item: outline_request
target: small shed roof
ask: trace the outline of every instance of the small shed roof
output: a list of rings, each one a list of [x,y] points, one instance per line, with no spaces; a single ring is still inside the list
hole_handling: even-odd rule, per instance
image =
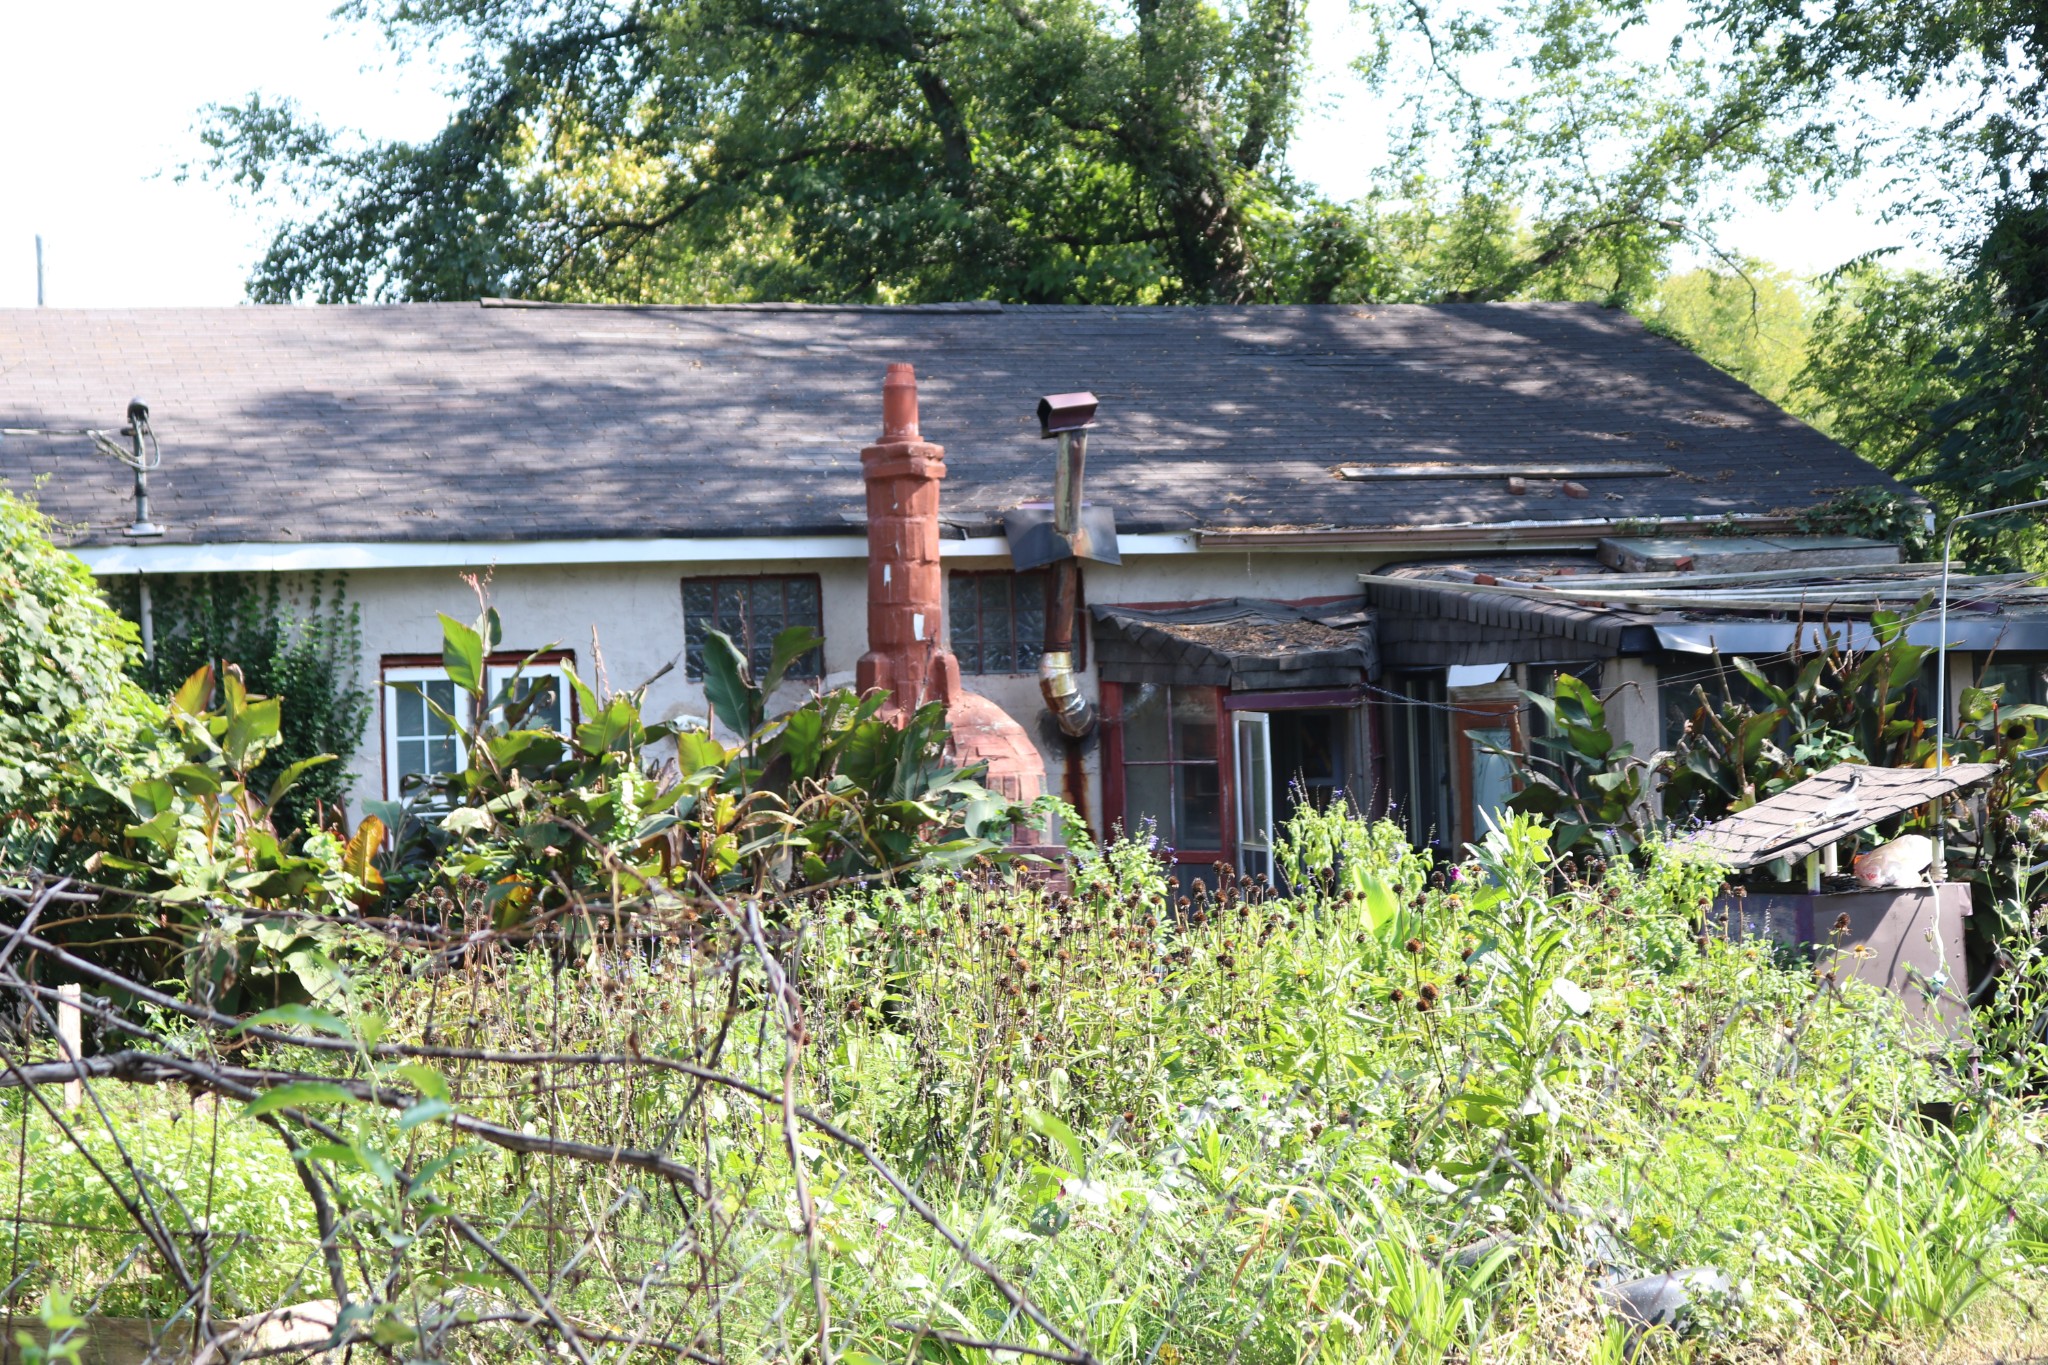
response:
[[[1738,872],[1778,859],[1798,859],[1883,820],[1991,777],[1999,769],[1997,763],[1953,764],[1940,769],[1894,768],[1842,763],[1814,775],[1740,813],[1708,825],[1679,841],[1683,845],[1701,849]]]
[[[1113,682],[1224,686],[1240,691],[1332,688],[1359,685],[1376,669],[1371,619],[1354,604],[1337,604],[1317,612],[1274,601],[1237,598],[1192,607],[1156,610],[1109,605],[1095,607],[1096,665],[1102,678]]]

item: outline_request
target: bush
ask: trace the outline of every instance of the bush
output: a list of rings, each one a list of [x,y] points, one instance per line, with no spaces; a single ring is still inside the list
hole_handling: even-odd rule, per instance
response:
[[[314,577],[288,591],[281,575],[204,575],[152,579],[153,657],[131,655],[128,672],[152,695],[166,700],[198,670],[234,665],[250,691],[282,702],[279,742],[252,778],[264,787],[295,762],[320,754],[334,755],[334,761],[308,773],[281,802],[273,820],[282,832],[304,828],[320,808],[336,814],[346,807],[351,779],[349,766],[361,744],[372,709],[370,694],[360,684],[361,652],[360,610],[346,599],[344,579]],[[108,584],[108,596],[129,620],[140,620],[137,579],[123,576]]]
[[[85,564],[51,543],[52,524],[33,503],[0,486],[0,867],[75,871],[85,856],[108,842],[108,820],[118,812],[94,795],[100,783],[118,781],[127,771],[141,738],[162,712],[126,674],[138,651],[136,629],[107,606]]]

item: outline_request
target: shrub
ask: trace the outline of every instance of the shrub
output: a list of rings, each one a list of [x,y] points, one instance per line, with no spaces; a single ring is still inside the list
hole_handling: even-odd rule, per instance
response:
[[[52,544],[52,524],[32,502],[0,486],[0,866],[76,870],[83,857],[108,841],[108,822],[117,812],[94,796],[100,781],[116,782],[124,775],[144,734],[161,712],[126,673],[138,650],[136,629],[107,606],[83,562]]]
[[[249,691],[281,701],[279,741],[252,778],[265,787],[290,765],[319,754],[334,755],[334,761],[308,773],[282,801],[273,818],[281,832],[304,828],[318,808],[337,813],[346,806],[351,778],[349,766],[361,744],[372,709],[370,695],[360,683],[361,653],[360,609],[346,599],[345,579],[313,577],[288,589],[282,575],[205,574],[151,579],[153,653],[130,655],[128,672],[152,695],[166,700],[199,669],[235,666]],[[129,620],[140,620],[137,579],[122,576],[108,584],[108,596]]]

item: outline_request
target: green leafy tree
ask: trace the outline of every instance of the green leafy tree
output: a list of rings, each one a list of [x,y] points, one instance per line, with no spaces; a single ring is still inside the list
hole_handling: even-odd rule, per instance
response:
[[[1640,5],[1539,0],[1487,6],[1372,0],[1360,7],[1382,38],[1362,74],[1406,100],[1406,128],[1385,151],[1385,181],[1355,205],[1321,199],[1288,175],[1283,153],[1302,108],[1307,19],[1301,0],[1138,0],[1119,8],[1070,0],[707,0],[700,4],[514,0],[359,0],[343,13],[376,21],[401,53],[457,52],[458,112],[423,143],[372,143],[307,120],[293,105],[256,99],[212,111],[208,172],[294,208],[250,282],[258,300],[459,299],[490,295],[633,302],[766,298],[900,302],[985,298],[1024,302],[1320,302],[1649,297],[1675,243],[1711,244],[1734,176],[1769,199],[1841,165],[1830,126],[1814,118],[1804,90],[1759,62],[1716,64],[1697,40],[1643,56]]]
[[[1245,297],[1254,225],[1289,192],[1279,158],[1294,115],[1304,23],[1298,0],[1248,0],[1224,9],[1182,0],[1143,0],[1117,16],[1076,0],[716,0],[692,5],[480,0],[395,1],[351,9],[377,18],[400,50],[461,45],[461,109],[440,134],[421,144],[364,144],[260,99],[217,111],[209,133],[217,165],[250,191],[284,190],[315,209],[280,232],[251,283],[258,299],[460,299],[492,294],[632,300],[707,298],[1229,300]]]
[[[116,783],[128,770],[160,710],[125,673],[139,648],[135,628],[108,607],[84,563],[51,543],[51,524],[33,503],[0,486],[0,868],[75,871],[79,862],[111,838],[104,818],[115,812],[93,798],[101,782]]]
[[[1854,312],[1827,327],[1849,345],[1870,341],[1913,357],[1932,349],[1933,365],[1857,369],[1858,383],[1841,384],[1841,347],[1823,343],[1813,382],[1848,389],[1841,410],[1876,450],[1892,446],[1892,461],[1952,510],[2021,501],[2048,493],[2048,452],[2041,433],[2048,416],[2048,24],[2033,0],[1989,0],[1968,4],[1810,5],[1801,0],[1702,0],[1700,16],[1739,48],[1763,52],[1775,86],[1821,98],[1848,98],[1873,87],[1902,102],[1922,123],[1893,134],[1872,127],[1862,149],[1888,158],[1908,188],[1898,205],[1932,219],[1956,269],[1954,282],[1907,278],[1863,295]],[[1987,524],[1976,545],[1993,554],[2025,524]],[[1861,324],[1862,318],[1904,319],[1905,328]],[[1900,434],[1889,437],[1866,420],[1875,414]]]

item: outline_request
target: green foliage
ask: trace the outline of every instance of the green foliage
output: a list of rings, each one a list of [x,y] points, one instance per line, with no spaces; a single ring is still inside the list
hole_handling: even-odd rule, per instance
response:
[[[314,578],[289,588],[281,575],[206,575],[150,579],[154,658],[130,657],[129,672],[151,694],[166,700],[199,669],[235,666],[249,690],[281,702],[279,741],[253,776],[257,785],[266,785],[291,765],[317,754],[334,755],[332,764],[306,772],[284,798],[274,818],[281,831],[303,828],[323,809],[331,823],[347,804],[351,763],[361,743],[373,707],[359,680],[362,658],[359,608],[347,601],[343,581]],[[124,575],[108,584],[108,595],[129,620],[140,620],[137,580]]]
[[[365,924],[334,1007],[272,1009],[208,1039],[264,1048],[262,1097],[199,1107],[176,1087],[111,1092],[112,1113],[157,1201],[215,1228],[217,1314],[346,1290],[358,1344],[483,1343],[509,1359],[547,1349],[514,1264],[573,1322],[677,1341],[712,1320],[723,1359],[790,1359],[813,1328],[807,1268],[828,1305],[834,1360],[959,1359],[916,1347],[918,1322],[971,1339],[1058,1348],[905,1205],[909,1188],[1105,1365],[1175,1360],[1434,1362],[1632,1358],[1584,1318],[1587,1274],[1712,1264],[1740,1291],[1702,1309],[1720,1354],[1773,1354],[1793,1343],[1841,1359],[1877,1358],[2019,1323],[2043,1287],[2041,1111],[2024,1093],[1982,1088],[1950,1131],[1914,1112],[1971,1071],[1909,1030],[1889,995],[1779,963],[1765,945],[1699,937],[1718,871],[1656,844],[1589,877],[1556,859],[1547,827],[1515,814],[1447,878],[1432,875],[1392,827],[1305,808],[1279,843],[1300,875],[1286,896],[1219,867],[1183,906],[1143,840],[1083,850],[1066,890],[1007,876],[933,875],[774,903],[787,994],[771,991],[737,904],[632,902],[620,927],[522,952],[380,936]],[[0,1142],[25,1142],[20,1206],[0,1187],[0,1234],[20,1234],[39,1293],[56,1265],[119,1312],[177,1304],[182,1294],[156,1260],[121,1274],[123,1212],[47,1115],[0,1110]],[[795,1149],[820,1213],[815,1262],[799,1236],[783,1086],[899,1173],[902,1187],[808,1122]],[[551,1140],[687,1159],[717,1190],[716,1203],[625,1163],[552,1161],[535,1148]],[[344,1253],[327,1266],[293,1159],[326,1194]],[[523,1337],[476,1336],[463,1319],[519,1313]],[[689,1275],[649,1272],[708,1224]],[[110,1135],[87,1127],[87,1150],[117,1173]],[[802,1021],[788,1057],[773,1042],[787,1009]],[[1386,932],[1382,891],[1397,898],[1403,936]],[[463,1229],[487,1229],[500,1262],[480,1254]]]
[[[1541,815],[1554,822],[1560,853],[1589,841],[1608,854],[1632,850],[1639,838],[1647,804],[1646,779],[1649,764],[1634,755],[1633,744],[1617,743],[1608,727],[1604,703],[1587,683],[1568,672],[1557,673],[1552,696],[1524,693],[1545,721],[1545,733],[1532,747],[1542,751],[1526,757],[1510,754],[1520,769],[1523,784],[1508,803],[1513,810]]]
[[[1843,317],[1824,328],[1813,374],[1817,389],[1840,391],[1842,419],[1929,489],[1951,512],[2039,498],[2048,487],[2048,461],[2039,438],[2048,397],[2048,183],[2048,31],[2033,0],[1996,0],[1970,5],[1810,6],[1795,0],[1708,0],[1700,10],[1739,47],[1762,55],[1778,88],[1829,96],[1848,88],[1882,90],[1921,121],[1890,141],[1872,128],[1865,146],[1889,157],[1913,209],[1940,224],[1954,269],[1954,279],[1902,276],[1868,282]],[[2015,537],[2032,550],[2031,522],[1989,527],[1975,545],[1990,554]],[[1846,348],[1872,342],[1867,358]],[[1868,357],[1897,359],[1898,364],[1867,363]]]
[[[1305,25],[1300,8],[1261,0],[1227,8],[1149,3],[1117,16],[1073,0],[953,0],[930,6],[736,0],[630,8],[461,1],[431,6],[367,4],[401,52],[459,43],[474,54],[460,69],[461,112],[425,143],[366,145],[304,120],[289,102],[216,109],[208,135],[218,168],[255,194],[284,187],[313,211],[278,234],[251,287],[261,299],[463,299],[492,294],[647,301],[727,297],[1145,302],[1244,298],[1252,225],[1288,192],[1280,157],[1296,107]]]
[[[791,665],[820,643],[809,627],[792,627],[775,637],[770,665],[757,682],[731,639],[715,631],[706,638],[706,690],[719,721],[739,738],[730,746],[705,731],[644,722],[638,692],[601,698],[578,677],[569,679],[582,718],[563,735],[527,724],[533,698],[520,670],[492,696],[483,659],[503,635],[495,611],[470,626],[443,615],[443,665],[467,703],[453,716],[420,695],[460,736],[468,760],[462,771],[434,776],[402,803],[372,803],[376,819],[399,833],[399,853],[384,873],[398,896],[426,881],[458,892],[502,929],[563,908],[593,888],[632,896],[661,890],[786,890],[966,863],[999,853],[1010,825],[1020,814],[980,785],[978,772],[949,762],[943,704],[927,704],[898,727],[879,715],[887,696],[842,690],[812,697],[784,716],[768,718],[768,699]],[[676,746],[672,768],[651,758],[649,748],[665,739]]]
[[[1360,71],[1406,106],[1383,182],[1354,205],[1320,199],[1286,172],[1286,142],[1303,109],[1308,11],[1274,0],[1097,7],[1074,0],[954,0],[919,6],[826,0],[718,0],[710,5],[571,6],[456,0],[429,6],[364,2],[354,12],[376,18],[399,53],[458,52],[459,113],[423,143],[370,143],[308,120],[287,100],[215,108],[207,130],[210,173],[294,207],[250,284],[262,300],[461,299],[494,294],[620,302],[758,299],[1140,303],[1650,298],[1674,244],[1711,241],[1731,180],[1771,201],[1840,165],[1833,126],[1759,62],[1687,33],[1666,54],[1639,54],[1637,5],[1525,0],[1504,7],[1372,2],[1361,17],[1381,38]]]
[[[124,673],[137,651],[136,630],[107,607],[83,562],[51,544],[52,525],[33,504],[0,486],[0,868],[39,867],[56,871],[77,870],[78,862],[109,839],[105,809],[90,802],[97,783],[119,781],[158,710]]]
[[[1762,262],[1748,261],[1732,272],[1695,269],[1664,277],[1639,311],[1648,326],[1680,342],[1773,401],[1799,409],[1794,387],[1806,365],[1815,314],[1807,287],[1787,273]]]
[[[1693,687],[1694,706],[1673,753],[1664,792],[1666,812],[1675,818],[1712,820],[1745,809],[1824,768],[1843,761],[1917,767],[1923,751],[1932,754],[1933,734],[1913,712],[1914,688],[1934,650],[1907,641],[1904,617],[1880,611],[1870,617],[1875,647],[1851,651],[1840,644],[1841,629],[1823,634],[1818,651],[1795,650],[1786,657],[1793,678],[1782,685],[1746,657],[1729,662],[1740,686],[1723,679],[1712,693],[1704,683]]]

